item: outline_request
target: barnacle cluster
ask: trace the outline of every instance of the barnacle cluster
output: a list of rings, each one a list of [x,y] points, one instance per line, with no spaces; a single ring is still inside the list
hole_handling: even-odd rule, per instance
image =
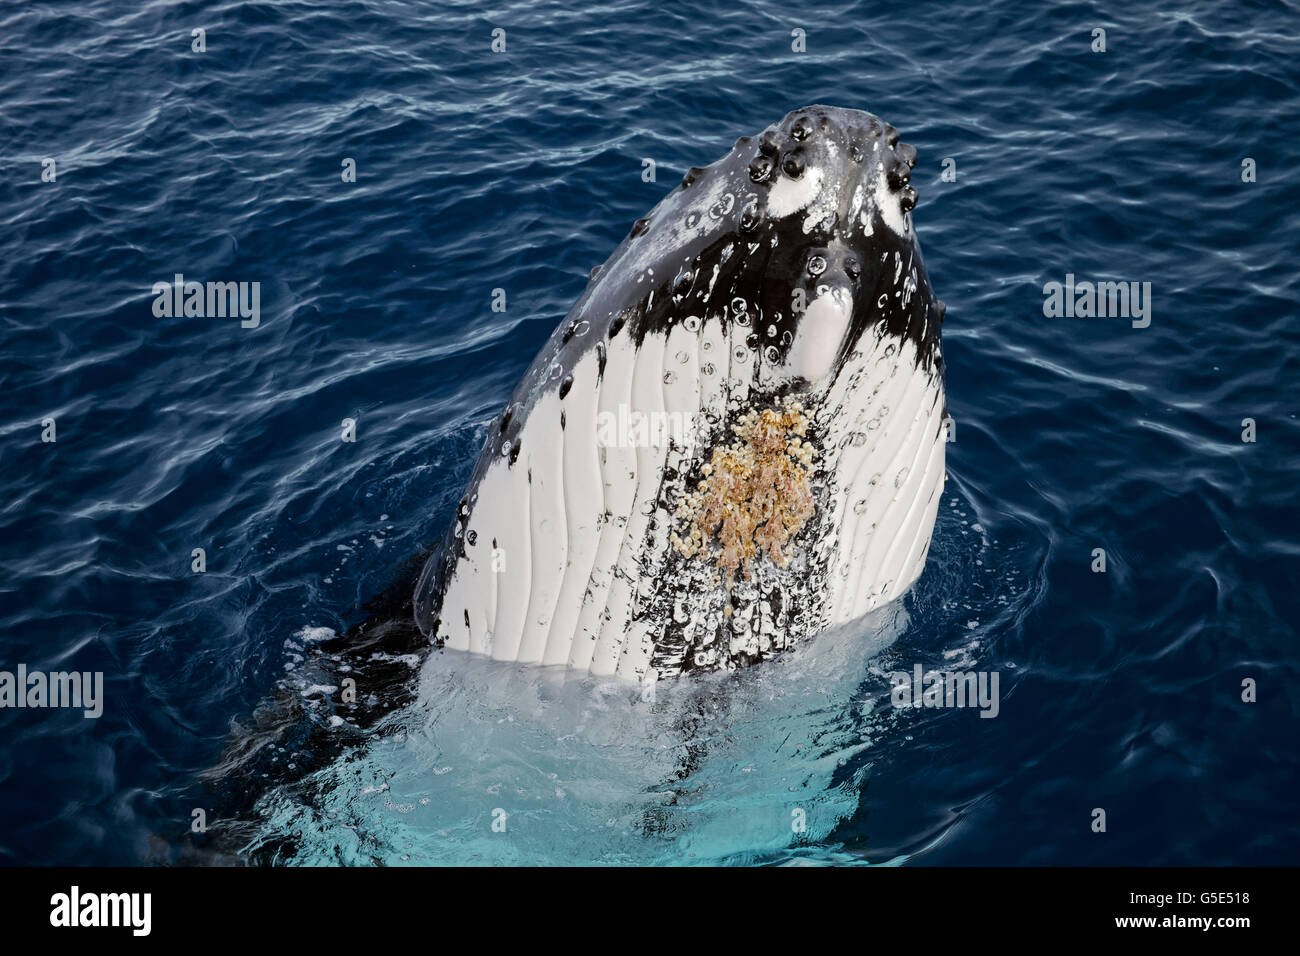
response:
[[[670,542],[687,559],[702,552],[716,561],[730,589],[738,570],[747,581],[754,561],[764,553],[779,567],[788,563],[787,542],[802,529],[815,510],[811,484],[814,449],[805,439],[810,422],[801,405],[789,396],[773,409],[747,411],[731,429],[736,438],[727,446],[714,448],[710,461],[701,466],[702,477],[697,486],[679,501],[674,518],[686,524],[683,532],[674,531]]]

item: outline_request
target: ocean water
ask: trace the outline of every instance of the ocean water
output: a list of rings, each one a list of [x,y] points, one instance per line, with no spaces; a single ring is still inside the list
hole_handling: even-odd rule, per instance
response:
[[[1238,864],[1298,860],[1300,521],[1297,512],[1300,250],[1300,6],[1282,2],[889,4],[670,3],[148,2],[95,1],[0,6],[0,667],[103,672],[104,713],[0,709],[0,863],[503,863]],[[815,102],[870,110],[918,149],[916,225],[934,288],[945,301],[948,403],[957,428],[928,569],[903,602],[766,666],[666,687],[649,703],[633,689],[442,655],[410,663],[409,697],[368,729],[337,728],[309,673],[313,646],[355,624],[447,527],[489,422],[595,267],[690,166],[706,164],[792,110]],[[887,673],[917,665],[998,673],[999,714],[890,707]],[[178,273],[202,281],[260,281],[260,320],[154,316],[152,286]],[[1149,320],[1045,316],[1043,286],[1066,279],[1150,282]],[[253,715],[294,698],[310,731],[296,748],[257,737]],[[492,289],[507,289],[508,311],[491,311]],[[206,549],[206,573],[192,573],[192,549]],[[642,181],[642,159],[657,161],[657,182]],[[258,751],[255,774],[230,753]]]

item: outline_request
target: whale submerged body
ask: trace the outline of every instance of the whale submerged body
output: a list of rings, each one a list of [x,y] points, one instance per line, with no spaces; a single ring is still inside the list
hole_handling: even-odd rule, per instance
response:
[[[793,112],[755,138],[743,137],[711,167],[693,168],[616,249],[538,355],[490,432],[453,525],[419,577],[413,601],[416,625],[435,646],[645,682],[694,669],[731,669],[770,657],[825,629],[855,619],[905,593],[923,569],[945,477],[945,398],[939,334],[945,307],[933,296],[910,218],[917,194],[907,181],[917,153],[888,125],[866,112],[815,106]]]

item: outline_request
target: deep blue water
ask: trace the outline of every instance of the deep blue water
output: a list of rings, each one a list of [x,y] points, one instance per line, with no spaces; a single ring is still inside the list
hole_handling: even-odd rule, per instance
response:
[[[216,763],[232,732],[295,668],[304,626],[344,629],[449,522],[488,423],[596,266],[690,166],[706,164],[796,107],[820,102],[877,112],[918,149],[916,223],[934,288],[949,306],[944,346],[956,439],[930,563],[885,654],[902,667],[959,659],[1003,675],[999,718],[930,710],[875,720],[839,703],[816,719],[843,733],[792,759],[831,762],[793,786],[783,776],[784,713],[770,711],[737,735],[754,782],[735,794],[706,777],[698,829],[689,813],[655,836],[583,832],[605,771],[591,754],[566,750],[554,793],[517,795],[515,861],[793,860],[1022,864],[1291,863],[1298,861],[1300,522],[1297,512],[1300,250],[1300,6],[1273,2],[946,4],[611,3],[229,2],[215,3],[9,3],[0,8],[0,667],[104,672],[105,714],[0,709],[0,863],[126,863],[187,858],[192,808],[213,806],[197,776]],[[446,737],[421,744],[415,731],[375,740],[366,772],[421,797],[395,806],[383,786],[320,782],[321,805],[377,821],[363,860],[482,861],[496,769],[462,776]],[[151,286],[180,272],[193,279],[261,282],[261,320],[154,317]],[[1067,276],[1151,283],[1151,321],[1044,317],[1042,286]],[[797,799],[815,776],[827,811],[802,841],[754,825],[745,808]],[[302,860],[352,859],[319,820]],[[463,701],[451,693],[437,702],[440,733],[455,728]],[[271,797],[267,829],[299,826]],[[343,418],[359,422],[355,444],[338,440]],[[194,547],[207,548],[207,573],[190,571]],[[493,27],[507,30],[506,53],[490,51]],[[1108,572],[1092,573],[1093,548],[1106,549]],[[791,51],[793,28],[807,30],[807,53]],[[495,287],[509,292],[505,314],[490,310]],[[644,157],[658,162],[657,183],[641,180]],[[44,418],[56,419],[57,443],[41,442]],[[1091,831],[1093,808],[1107,810],[1106,833]],[[1241,701],[1243,679],[1257,681],[1257,703]],[[206,53],[191,51],[194,27],[206,29]],[[1256,160],[1257,182],[1242,182],[1244,158]],[[1106,29],[1106,52],[1091,51],[1095,27]]]

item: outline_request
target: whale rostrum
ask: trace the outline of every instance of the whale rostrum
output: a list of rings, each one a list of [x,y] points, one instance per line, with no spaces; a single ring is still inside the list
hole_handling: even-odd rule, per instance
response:
[[[908,181],[917,156],[890,125],[863,111],[815,106],[797,110],[707,167],[689,169],[681,184],[632,228],[546,343],[490,432],[452,526],[418,578],[413,603],[416,625],[437,647],[644,681],[697,669],[735,668],[768,658],[831,626],[852,620],[906,592],[924,567],[945,475],[945,397],[940,335],[945,306],[933,296],[911,220],[918,194]]]

